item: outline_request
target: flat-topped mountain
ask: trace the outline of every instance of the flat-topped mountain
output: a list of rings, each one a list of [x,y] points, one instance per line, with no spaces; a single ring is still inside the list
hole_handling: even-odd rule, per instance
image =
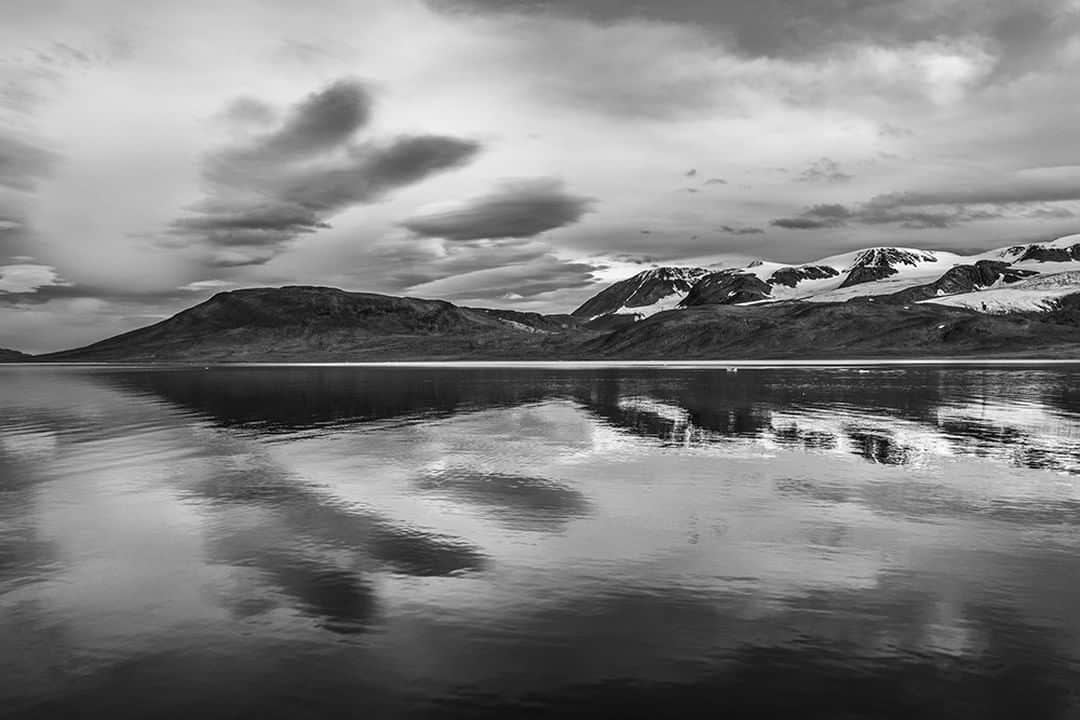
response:
[[[281,288],[257,288],[218,293],[206,301],[161,322],[77,349],[44,355],[39,359],[54,361],[182,361],[191,360],[248,361],[313,357],[334,359],[383,358],[460,356],[493,349],[513,354],[530,336],[569,331],[577,322],[569,317],[460,307],[448,302],[347,291],[324,287],[290,286]]]

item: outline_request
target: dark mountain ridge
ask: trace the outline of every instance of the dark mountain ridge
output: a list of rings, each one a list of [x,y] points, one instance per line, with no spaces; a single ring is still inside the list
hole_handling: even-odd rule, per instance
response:
[[[21,362],[31,359],[30,355],[15,350],[0,348],[0,362]]]

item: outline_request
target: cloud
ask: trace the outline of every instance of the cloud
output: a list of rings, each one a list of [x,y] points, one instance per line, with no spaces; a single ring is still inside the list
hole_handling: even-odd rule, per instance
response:
[[[765,230],[755,227],[735,227],[727,225],[723,225],[718,229],[722,232],[735,235],[750,235],[763,234]]]
[[[999,73],[1016,74],[1069,42],[1078,21],[1070,0],[1028,0],[1020,5],[1013,0],[983,0],[975,4],[964,0],[937,0],[928,3],[915,0],[822,0],[814,3],[803,0],[757,0],[753,2],[701,2],[697,0],[671,0],[649,3],[628,3],[617,0],[548,0],[540,4],[531,0],[429,0],[432,7],[486,14],[532,14],[540,12],[588,20],[601,25],[634,22],[655,22],[697,27],[742,56],[799,60],[827,55],[836,49],[859,44],[894,46],[941,38],[979,37],[995,47],[1001,56]]]
[[[33,293],[44,287],[69,285],[59,275],[54,267],[45,265],[26,263],[0,266],[0,294],[12,294]]]
[[[1038,207],[1027,211],[1024,216],[1037,219],[1064,219],[1076,217],[1076,213],[1068,208],[1060,207]]]
[[[0,187],[6,187],[13,190],[28,192],[34,189],[37,181],[46,176],[56,160],[55,154],[36,145],[12,136],[0,135]]]
[[[1080,166],[1064,166],[1049,168],[1035,168],[1004,176],[987,178],[969,178],[950,187],[939,187],[935,189],[883,194],[872,198],[868,204],[880,208],[890,208],[939,205],[1014,204],[1041,203],[1080,200]]]
[[[769,224],[785,229],[810,230],[841,227],[851,224],[874,225],[898,225],[907,229],[917,229],[946,228],[962,223],[1000,218],[1006,214],[1001,210],[963,207],[955,207],[934,210],[877,204],[871,202],[852,208],[836,204],[813,206],[797,216],[774,219]]]
[[[242,97],[234,100],[223,110],[220,116],[223,120],[243,125],[250,125],[265,126],[270,124],[278,117],[275,109],[270,105],[255,98],[247,97]]]
[[[1080,201],[1080,166],[1062,166],[1046,168],[1033,168],[1014,173],[987,177],[957,177],[947,183],[937,182],[936,186],[913,191],[883,193],[874,196],[864,203],[848,206],[837,204],[814,205],[795,216],[773,219],[770,224],[785,229],[808,230],[839,227],[852,224],[873,226],[894,225],[908,229],[944,229],[966,223],[1007,218],[1025,218],[1031,220],[1059,220],[1075,216],[1074,209],[1054,204]]]
[[[418,235],[460,241],[480,239],[515,238],[529,238],[549,230],[577,223],[590,208],[592,199],[564,192],[562,181],[552,178],[537,178],[504,181],[490,193],[467,200],[447,208],[407,219],[400,224]]]
[[[721,178],[710,178],[704,182],[705,185],[709,185],[728,184],[728,182]]]
[[[208,292],[217,292],[242,287],[242,284],[231,281],[216,279],[208,280],[194,281],[179,287],[178,290],[190,292],[197,292],[201,293]]]
[[[830,221],[814,219],[810,217],[786,217],[774,219],[770,221],[770,225],[786,229],[808,230],[813,229],[819,229],[838,226],[840,223]]]
[[[410,294],[422,296],[456,299],[481,300],[505,299],[510,292],[525,299],[546,293],[584,287],[594,284],[593,271],[597,269],[595,265],[585,262],[563,260],[551,254],[545,254],[537,258],[524,262],[480,269],[417,285],[410,288]]]
[[[481,149],[476,141],[437,135],[402,136],[380,141],[353,142],[354,135],[369,123],[372,103],[365,85],[350,79],[337,81],[295,105],[277,129],[258,135],[247,143],[226,148],[205,158],[203,173],[208,197],[191,208],[192,214],[172,221],[172,235],[204,242],[209,248],[205,263],[221,268],[264,264],[281,252],[288,243],[301,235],[328,228],[328,218],[350,207],[377,201],[390,192],[467,163]],[[250,101],[240,106],[249,108],[240,114],[250,114]]]
[[[796,178],[798,182],[821,183],[841,183],[853,179],[852,175],[842,172],[837,162],[828,158],[821,158],[810,165]]]
[[[371,101],[368,92],[360,82],[351,80],[340,80],[309,96],[295,107],[280,128],[255,139],[249,146],[227,150],[214,159],[211,176],[219,175],[218,182],[227,181],[232,172],[242,176],[264,168],[273,168],[294,160],[307,158],[318,153],[338,148],[369,121]]]

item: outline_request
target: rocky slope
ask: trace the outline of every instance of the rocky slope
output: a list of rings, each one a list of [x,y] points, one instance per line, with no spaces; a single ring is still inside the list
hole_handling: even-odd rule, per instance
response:
[[[18,351],[2,348],[0,348],[0,362],[19,362],[28,360],[31,356]]]
[[[740,304],[768,299],[772,287],[753,274],[729,270],[723,270],[704,276],[694,285],[680,304],[680,307],[690,307],[704,305],[725,305]]]

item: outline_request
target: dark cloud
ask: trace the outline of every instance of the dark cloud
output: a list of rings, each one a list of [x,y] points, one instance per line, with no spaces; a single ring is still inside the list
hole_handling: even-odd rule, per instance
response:
[[[819,229],[832,227],[836,227],[839,223],[825,220],[819,220],[808,217],[788,217],[771,220],[770,225],[786,229],[796,229],[800,230]]]
[[[489,194],[471,199],[450,210],[421,215],[402,221],[402,226],[421,236],[442,238],[459,241],[480,239],[521,238],[533,237],[547,230],[574,224],[590,209],[591,199],[565,192],[561,181],[550,178],[505,181]]]
[[[721,178],[710,178],[703,183],[706,185],[728,184],[728,182]]]
[[[727,225],[723,225],[718,229],[722,232],[735,235],[752,235],[765,233],[763,229],[754,227],[735,227]]]
[[[46,176],[56,160],[55,154],[31,143],[14,137],[0,134],[0,187],[26,192],[34,189],[37,182]]]
[[[399,137],[385,144],[372,143],[350,148],[342,159],[286,175],[279,181],[271,183],[285,199],[323,212],[336,211],[353,204],[371,202],[398,188],[413,184],[435,173],[462,166],[472,159],[481,147],[474,141],[435,135]]]
[[[685,174],[686,177],[693,177],[697,175],[697,170],[695,169],[689,169]]]
[[[852,175],[842,172],[839,166],[835,161],[828,158],[821,158],[813,163],[808,167],[796,178],[798,182],[835,183],[845,182],[854,179]]]
[[[353,80],[341,80],[310,96],[296,106],[279,129],[258,138],[249,146],[224,152],[215,159],[216,166],[211,172],[224,173],[227,177],[229,172],[245,173],[264,166],[273,166],[339,147],[369,120],[371,100],[363,85]]]
[[[192,208],[192,214],[173,222],[172,234],[185,238],[194,238],[211,246],[208,265],[230,267],[266,263],[296,236],[328,227],[327,218],[353,205],[375,202],[395,189],[419,182],[428,176],[466,164],[479,150],[479,144],[471,140],[435,135],[404,136],[384,141],[354,142],[354,135],[369,123],[372,101],[363,84],[353,80],[341,80],[310,96],[294,107],[277,129],[260,135],[243,145],[226,148],[205,159],[204,174],[208,198]],[[251,101],[241,101],[242,114],[252,114]]]
[[[837,227],[845,224],[853,217],[853,212],[843,205],[835,204],[820,204],[807,209],[797,216],[774,219],[769,224],[779,228],[805,230]]]

